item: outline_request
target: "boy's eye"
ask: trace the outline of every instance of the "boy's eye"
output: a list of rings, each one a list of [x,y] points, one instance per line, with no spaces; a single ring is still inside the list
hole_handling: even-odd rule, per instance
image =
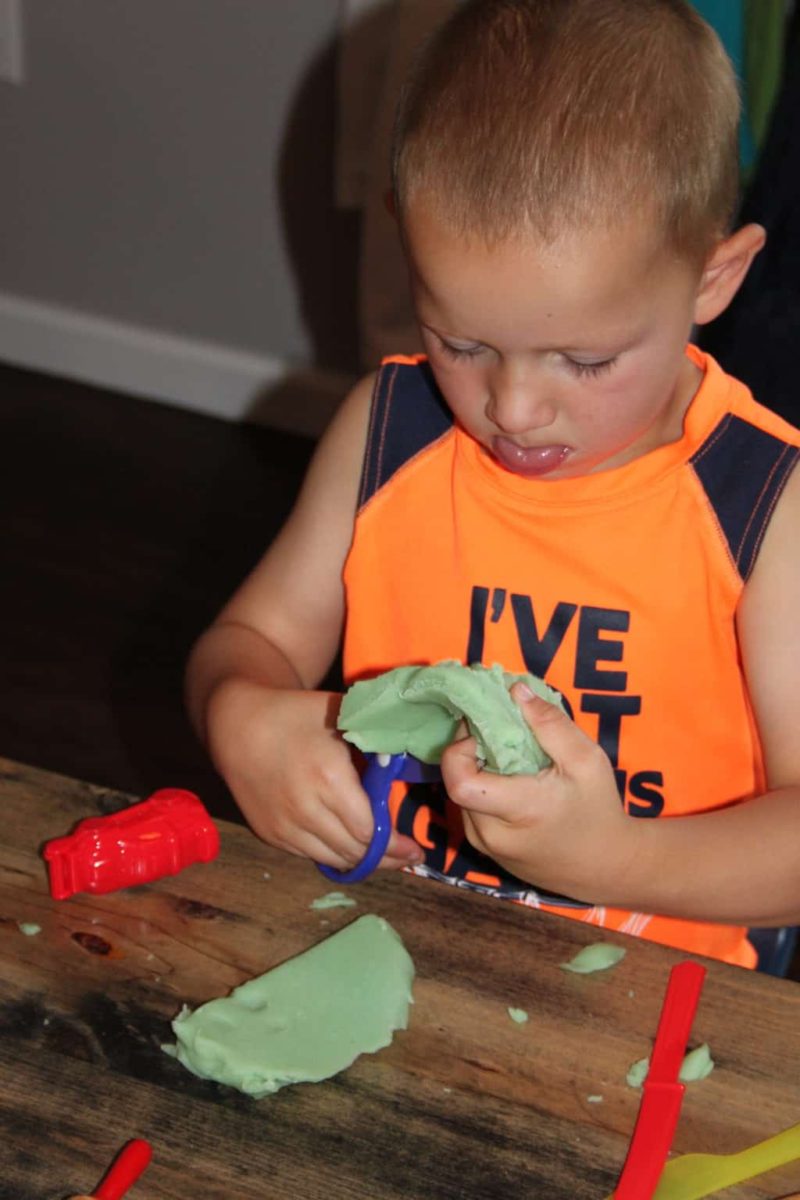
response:
[[[584,377],[594,377],[604,373],[611,369],[617,361],[616,356],[604,360],[593,362],[582,362],[578,360],[567,358],[570,370],[579,376]]]
[[[448,357],[458,360],[468,359],[477,356],[483,348],[480,344],[468,346],[456,346],[440,338],[438,339],[440,347]]]

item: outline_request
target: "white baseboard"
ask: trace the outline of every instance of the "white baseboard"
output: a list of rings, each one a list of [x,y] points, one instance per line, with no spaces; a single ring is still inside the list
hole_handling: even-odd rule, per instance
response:
[[[65,377],[231,420],[246,419],[296,433],[318,437],[353,380],[343,374],[294,365],[276,358],[149,329],[0,292],[0,361]]]

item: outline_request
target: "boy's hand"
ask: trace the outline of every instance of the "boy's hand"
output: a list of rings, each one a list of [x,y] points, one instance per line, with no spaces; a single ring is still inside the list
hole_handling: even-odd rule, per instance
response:
[[[211,754],[253,831],[265,841],[281,849],[342,870],[351,868],[363,857],[374,830],[370,806],[347,747],[334,727],[340,697],[329,693],[270,688],[239,678],[223,682],[212,697],[206,717]],[[402,867],[422,860],[422,851],[412,839],[393,832],[382,866]]]
[[[562,710],[535,695],[524,685],[516,684],[511,693],[542,746],[554,762],[537,775],[504,776],[481,770],[475,758],[475,744],[472,738],[453,743],[442,756],[442,775],[448,794],[462,809],[466,833],[471,844],[520,878],[541,887],[588,902],[617,903],[607,897],[623,888],[625,873],[636,852],[636,821],[624,813],[609,758],[599,746],[583,733]]]

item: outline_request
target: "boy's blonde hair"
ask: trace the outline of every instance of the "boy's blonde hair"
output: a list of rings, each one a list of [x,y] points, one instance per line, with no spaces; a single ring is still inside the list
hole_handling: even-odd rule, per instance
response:
[[[411,200],[420,195],[456,232],[492,243],[528,230],[548,241],[562,232],[626,221],[639,210],[658,222],[668,248],[699,263],[730,229],[738,200],[738,89],[732,66],[715,33],[684,0],[467,0],[421,50],[398,108],[392,159],[395,206],[401,219]]]

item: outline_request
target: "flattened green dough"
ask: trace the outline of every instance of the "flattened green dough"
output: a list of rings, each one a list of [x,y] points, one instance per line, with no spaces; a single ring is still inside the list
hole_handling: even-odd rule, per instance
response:
[[[229,996],[213,1000],[192,1011],[185,1007],[172,1023],[177,1044],[161,1047],[196,1075],[235,1087],[257,1099],[291,1083],[322,1081],[349,1066],[361,1053],[372,1053],[390,1044],[395,1029],[406,1029],[415,967],[399,936],[384,919],[369,913],[290,961],[237,987]]]
[[[625,955],[625,949],[610,943],[599,942],[584,946],[570,961],[559,964],[561,969],[578,974],[587,974],[609,969],[617,964]]]
[[[626,1082],[629,1087],[636,1089],[643,1087],[645,1081],[649,1070],[649,1056],[635,1061],[630,1067],[626,1075]]]
[[[309,907],[313,910],[326,910],[339,907],[346,908],[355,907],[357,902],[354,898],[346,895],[342,892],[338,891],[333,891],[316,898],[310,903]]]
[[[535,675],[511,675],[496,664],[489,668],[446,661],[427,667],[400,667],[351,686],[343,698],[337,725],[347,739],[363,751],[390,754],[408,753],[427,763],[438,763],[444,750],[454,738],[459,722],[464,719],[471,735],[476,739],[478,757],[488,769],[503,774],[536,773],[551,762],[527,725],[521,711],[508,692],[516,681],[526,682],[533,692],[563,708],[560,695]]]
[[[700,1081],[708,1077],[716,1065],[712,1057],[707,1043],[704,1043],[686,1054],[679,1072],[679,1081],[686,1083]]]

